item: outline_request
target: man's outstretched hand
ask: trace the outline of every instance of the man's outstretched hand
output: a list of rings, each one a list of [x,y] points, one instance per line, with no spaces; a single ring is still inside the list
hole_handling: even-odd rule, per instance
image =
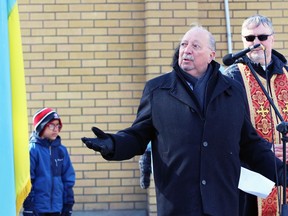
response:
[[[90,138],[82,137],[81,139],[84,144],[89,148],[99,152],[104,156],[115,153],[114,152],[114,145],[113,141],[110,136],[105,133],[100,129],[96,127],[92,127],[92,129],[93,133],[98,137],[96,138]]]

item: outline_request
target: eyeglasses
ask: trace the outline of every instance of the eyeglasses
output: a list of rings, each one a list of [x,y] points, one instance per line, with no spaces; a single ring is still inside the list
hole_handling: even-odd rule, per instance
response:
[[[255,40],[256,37],[260,40],[258,41],[266,41],[269,35],[270,36],[274,34],[272,33],[268,35],[264,34],[260,35],[257,36],[253,35],[243,36],[246,40],[247,42],[251,42]]]
[[[54,130],[55,128],[59,130],[63,127],[59,124],[53,125],[55,124],[50,123],[52,124],[47,124],[47,126],[50,130]]]

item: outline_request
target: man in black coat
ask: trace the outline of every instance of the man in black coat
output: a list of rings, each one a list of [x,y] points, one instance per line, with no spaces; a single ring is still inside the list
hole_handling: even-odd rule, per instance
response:
[[[282,162],[276,158],[271,150],[271,144],[258,136],[249,119],[247,112],[246,101],[243,92],[243,87],[237,82],[221,74],[219,70],[220,66],[215,60],[215,41],[211,33],[201,26],[194,26],[185,33],[174,55],[172,71],[147,82],[138,110],[137,117],[132,126],[113,134],[105,133],[98,128],[94,127],[92,129],[97,138],[89,138],[83,137],[82,141],[90,148],[100,152],[106,160],[125,160],[143,154],[150,139],[152,144],[153,170],[156,189],[157,203],[157,211],[159,216],[200,216],[205,215],[226,216],[238,216],[239,191],[238,186],[241,165],[240,160],[245,161],[254,170],[275,181],[276,173],[281,177],[282,169]],[[277,165],[277,170],[275,170],[275,160]]]

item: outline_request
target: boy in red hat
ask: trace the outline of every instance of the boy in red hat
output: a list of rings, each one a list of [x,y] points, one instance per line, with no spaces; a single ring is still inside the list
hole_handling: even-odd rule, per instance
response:
[[[75,172],[73,167],[66,147],[61,144],[61,140],[59,133],[62,127],[62,123],[58,114],[52,108],[43,108],[35,113],[33,117],[34,130],[31,135],[30,140],[30,171],[32,186],[31,192],[26,199],[23,205],[24,209],[23,214],[25,216],[68,216],[72,215],[72,208],[74,204],[74,198],[73,187],[75,183]]]

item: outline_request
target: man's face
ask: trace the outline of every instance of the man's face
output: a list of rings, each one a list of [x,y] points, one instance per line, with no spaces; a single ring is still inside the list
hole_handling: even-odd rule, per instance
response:
[[[188,73],[196,77],[201,77],[205,72],[209,63],[214,59],[215,55],[215,51],[209,47],[209,36],[208,32],[204,31],[203,29],[197,28],[193,28],[186,33],[183,37],[180,44],[179,53],[178,63],[181,68]]]
[[[248,30],[247,28],[242,28],[242,40],[244,48],[245,48],[258,44],[262,44],[265,48],[266,56],[268,65],[271,60],[271,57],[272,49],[274,41],[274,37],[273,33],[270,28],[261,24],[257,27],[252,29],[250,25]],[[265,57],[264,53],[263,48],[259,47],[256,49],[246,54],[253,62],[260,63],[261,65],[265,65]],[[246,37],[248,36],[260,36],[260,41],[258,37],[257,37],[252,41],[248,41],[246,40],[251,40],[254,38],[252,37]],[[265,41],[266,36],[264,35],[267,35],[267,39]]]

